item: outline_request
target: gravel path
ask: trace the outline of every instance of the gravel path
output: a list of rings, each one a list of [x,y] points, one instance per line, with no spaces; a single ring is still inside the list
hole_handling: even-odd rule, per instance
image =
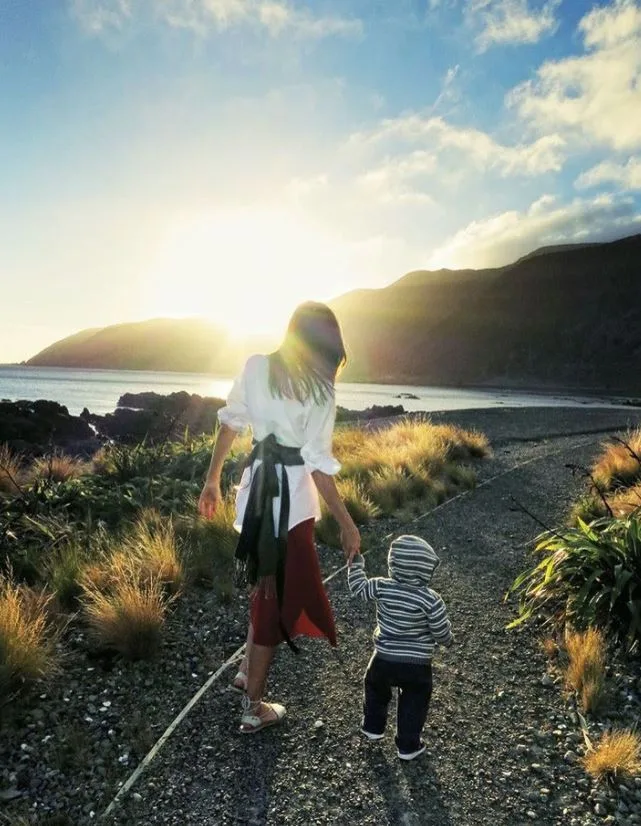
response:
[[[435,691],[426,733],[429,754],[411,764],[402,764],[395,755],[392,730],[381,743],[364,742],[359,733],[362,674],[371,651],[374,610],[349,598],[342,573],[328,585],[340,635],[340,659],[320,642],[304,641],[299,658],[282,648],[270,678],[270,696],[289,705],[286,725],[247,739],[235,733],[239,704],[224,678],[198,703],[122,805],[115,821],[125,824],[246,824],[250,826],[296,824],[374,824],[454,826],[478,824],[571,824],[578,826],[608,822],[641,823],[641,788],[634,787],[620,800],[594,788],[577,762],[583,742],[567,701],[549,679],[536,630],[505,631],[514,607],[503,603],[503,594],[525,563],[526,547],[540,529],[514,505],[512,496],[548,522],[559,522],[580,485],[565,464],[588,464],[600,444],[599,433],[639,422],[637,411],[541,409],[535,410],[463,411],[432,418],[485,430],[496,447],[496,457],[483,465],[479,488],[412,525],[395,525],[396,532],[414,531],[428,538],[443,559],[434,584],[448,604],[457,643],[435,659]],[[387,548],[380,543],[366,557],[369,574],[383,573]],[[636,686],[627,705],[638,715],[639,675],[624,676]],[[336,555],[322,561],[327,571],[336,566]]]

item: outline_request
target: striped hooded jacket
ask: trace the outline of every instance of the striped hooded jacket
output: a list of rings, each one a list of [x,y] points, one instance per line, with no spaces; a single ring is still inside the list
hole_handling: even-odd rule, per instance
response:
[[[388,577],[367,578],[365,571],[364,560],[360,554],[354,558],[348,572],[348,584],[352,595],[377,602],[377,626],[374,633],[375,648],[380,658],[401,662],[424,663],[433,657],[436,643],[448,646],[452,643],[451,626],[444,603],[440,596],[429,587],[433,575],[440,561],[432,547],[420,537],[405,535],[398,538],[391,543],[388,559]]]

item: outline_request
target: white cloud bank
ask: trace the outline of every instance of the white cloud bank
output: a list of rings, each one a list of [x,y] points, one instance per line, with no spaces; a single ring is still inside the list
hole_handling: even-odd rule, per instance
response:
[[[503,144],[487,133],[473,128],[457,127],[442,118],[410,113],[399,117],[384,120],[370,131],[352,134],[347,145],[360,153],[369,152],[384,157],[373,162],[368,171],[359,177],[359,183],[384,202],[407,202],[424,203],[432,201],[429,192],[424,191],[431,184],[441,186],[446,180],[451,184],[460,178],[463,173],[493,173],[505,178],[518,175],[531,177],[550,172],[558,172],[562,168],[565,157],[565,139],[555,134],[544,136],[532,142],[512,145]]]
[[[494,46],[503,45],[534,44],[546,35],[554,33],[559,25],[555,13],[562,0],[549,0],[538,8],[529,0],[468,0],[465,13],[470,24],[479,30],[475,40],[480,51],[485,51]]]
[[[362,34],[362,22],[358,19],[339,16],[315,16],[307,4],[290,2],[286,0],[71,0],[71,10],[74,17],[89,34],[98,35],[111,29],[121,29],[136,18],[142,16],[173,27],[189,29],[202,36],[242,26],[253,26],[274,37],[286,34],[303,39],[320,39],[332,36],[354,37]]]
[[[615,184],[621,189],[630,191],[641,190],[641,157],[630,157],[626,163],[619,163],[607,160],[600,163],[584,173],[577,179],[576,186],[581,189],[598,186],[604,184]]]
[[[589,200],[577,199],[569,204],[559,205],[554,196],[544,195],[523,212],[510,211],[479,221],[472,222],[435,251],[429,263],[429,267],[489,267],[507,264],[536,248],[553,244],[604,241],[641,231],[641,216],[632,199],[606,195],[602,195]]]
[[[623,151],[641,148],[641,0],[616,0],[611,5],[592,9],[580,22],[579,30],[583,38],[583,54],[545,63],[537,70],[535,78],[520,85],[508,95],[507,102],[514,107],[523,120],[542,132],[552,129],[570,134],[579,141]]]

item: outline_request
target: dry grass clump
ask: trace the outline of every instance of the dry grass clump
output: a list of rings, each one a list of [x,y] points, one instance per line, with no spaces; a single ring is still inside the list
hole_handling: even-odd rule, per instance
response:
[[[398,423],[375,430],[366,430],[362,428],[347,428],[337,430],[334,437],[334,451],[337,458],[344,465],[344,476],[362,475],[384,467],[404,468],[407,472],[419,467],[439,472],[446,461],[487,456],[490,452],[486,437],[479,433],[463,430],[450,425],[433,425],[427,420],[405,419]]]
[[[158,512],[152,509],[146,509],[141,512],[130,533],[126,535],[122,543],[123,554],[128,558],[128,566],[138,577],[141,581],[159,581],[171,594],[179,593],[184,577],[182,562],[178,553],[175,532],[171,519],[162,517]]]
[[[591,472],[595,482],[601,489],[608,491],[618,487],[626,487],[641,480],[641,427],[627,433],[622,440],[625,444],[617,442],[604,445],[604,450],[593,466]]]
[[[608,503],[615,517],[625,517],[641,508],[641,482],[638,482],[630,487],[617,490],[612,495],[608,497]]]
[[[82,599],[83,612],[93,638],[99,648],[116,651],[129,660],[151,659],[159,648],[168,607],[171,600],[161,582],[156,580],[141,581],[133,575],[121,577],[107,592],[86,583]]]
[[[628,779],[641,774],[641,739],[635,731],[623,730],[605,733],[596,747],[589,751],[583,760],[586,771],[594,777],[601,780],[616,781]]]
[[[183,564],[178,553],[176,536],[171,520],[162,518],[155,510],[144,510],[128,533],[100,550],[93,561],[83,565],[79,578],[82,593],[80,603],[92,637],[99,648],[116,650],[129,660],[146,659],[154,656],[159,646],[168,608],[181,589],[184,577]]]
[[[46,456],[40,457],[34,460],[28,472],[29,481],[40,479],[56,482],[63,482],[86,475],[91,471],[91,464],[77,458],[71,457],[59,452],[55,452]]]
[[[584,712],[597,712],[603,703],[605,698],[606,643],[604,635],[599,629],[589,628],[584,632],[576,632],[568,630],[565,639],[565,643],[568,659],[568,664],[566,672],[566,685],[576,692],[581,706]]]
[[[380,509],[365,490],[364,484],[356,478],[337,479],[337,488],[346,508],[357,525],[364,525],[380,514]],[[316,535],[319,540],[330,547],[338,547],[340,543],[340,533],[338,525],[333,517],[329,512],[324,503],[322,503],[322,517],[316,524]]]
[[[473,487],[476,478],[473,469],[460,465],[461,461],[489,455],[489,446],[485,436],[477,432],[465,431],[450,425],[433,425],[428,420],[406,419],[388,427],[372,430],[355,428],[338,430],[334,441],[334,451],[342,466],[342,478],[356,478],[362,485],[363,492],[386,516],[419,500],[437,505],[450,494],[464,487]]]
[[[5,444],[0,444],[0,494],[14,495],[20,492],[23,471],[22,467],[21,458],[16,454]]]
[[[0,580],[0,695],[13,689],[17,685],[52,676],[59,670],[59,657],[56,646],[57,633],[52,624],[49,610],[52,596],[41,592],[36,592],[14,583],[11,578],[2,576]]]

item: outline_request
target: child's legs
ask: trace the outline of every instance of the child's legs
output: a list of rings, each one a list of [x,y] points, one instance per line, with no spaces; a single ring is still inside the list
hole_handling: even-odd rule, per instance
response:
[[[396,744],[400,752],[409,753],[416,751],[420,746],[421,733],[427,717],[432,691],[432,674],[431,663],[422,665],[416,664],[399,664],[398,684],[399,690],[397,716],[397,729]]]
[[[385,730],[388,706],[391,698],[391,688],[385,662],[380,660],[375,653],[371,659],[366,672],[364,682],[364,692],[365,696],[364,705],[363,729],[372,734],[382,734]]]

